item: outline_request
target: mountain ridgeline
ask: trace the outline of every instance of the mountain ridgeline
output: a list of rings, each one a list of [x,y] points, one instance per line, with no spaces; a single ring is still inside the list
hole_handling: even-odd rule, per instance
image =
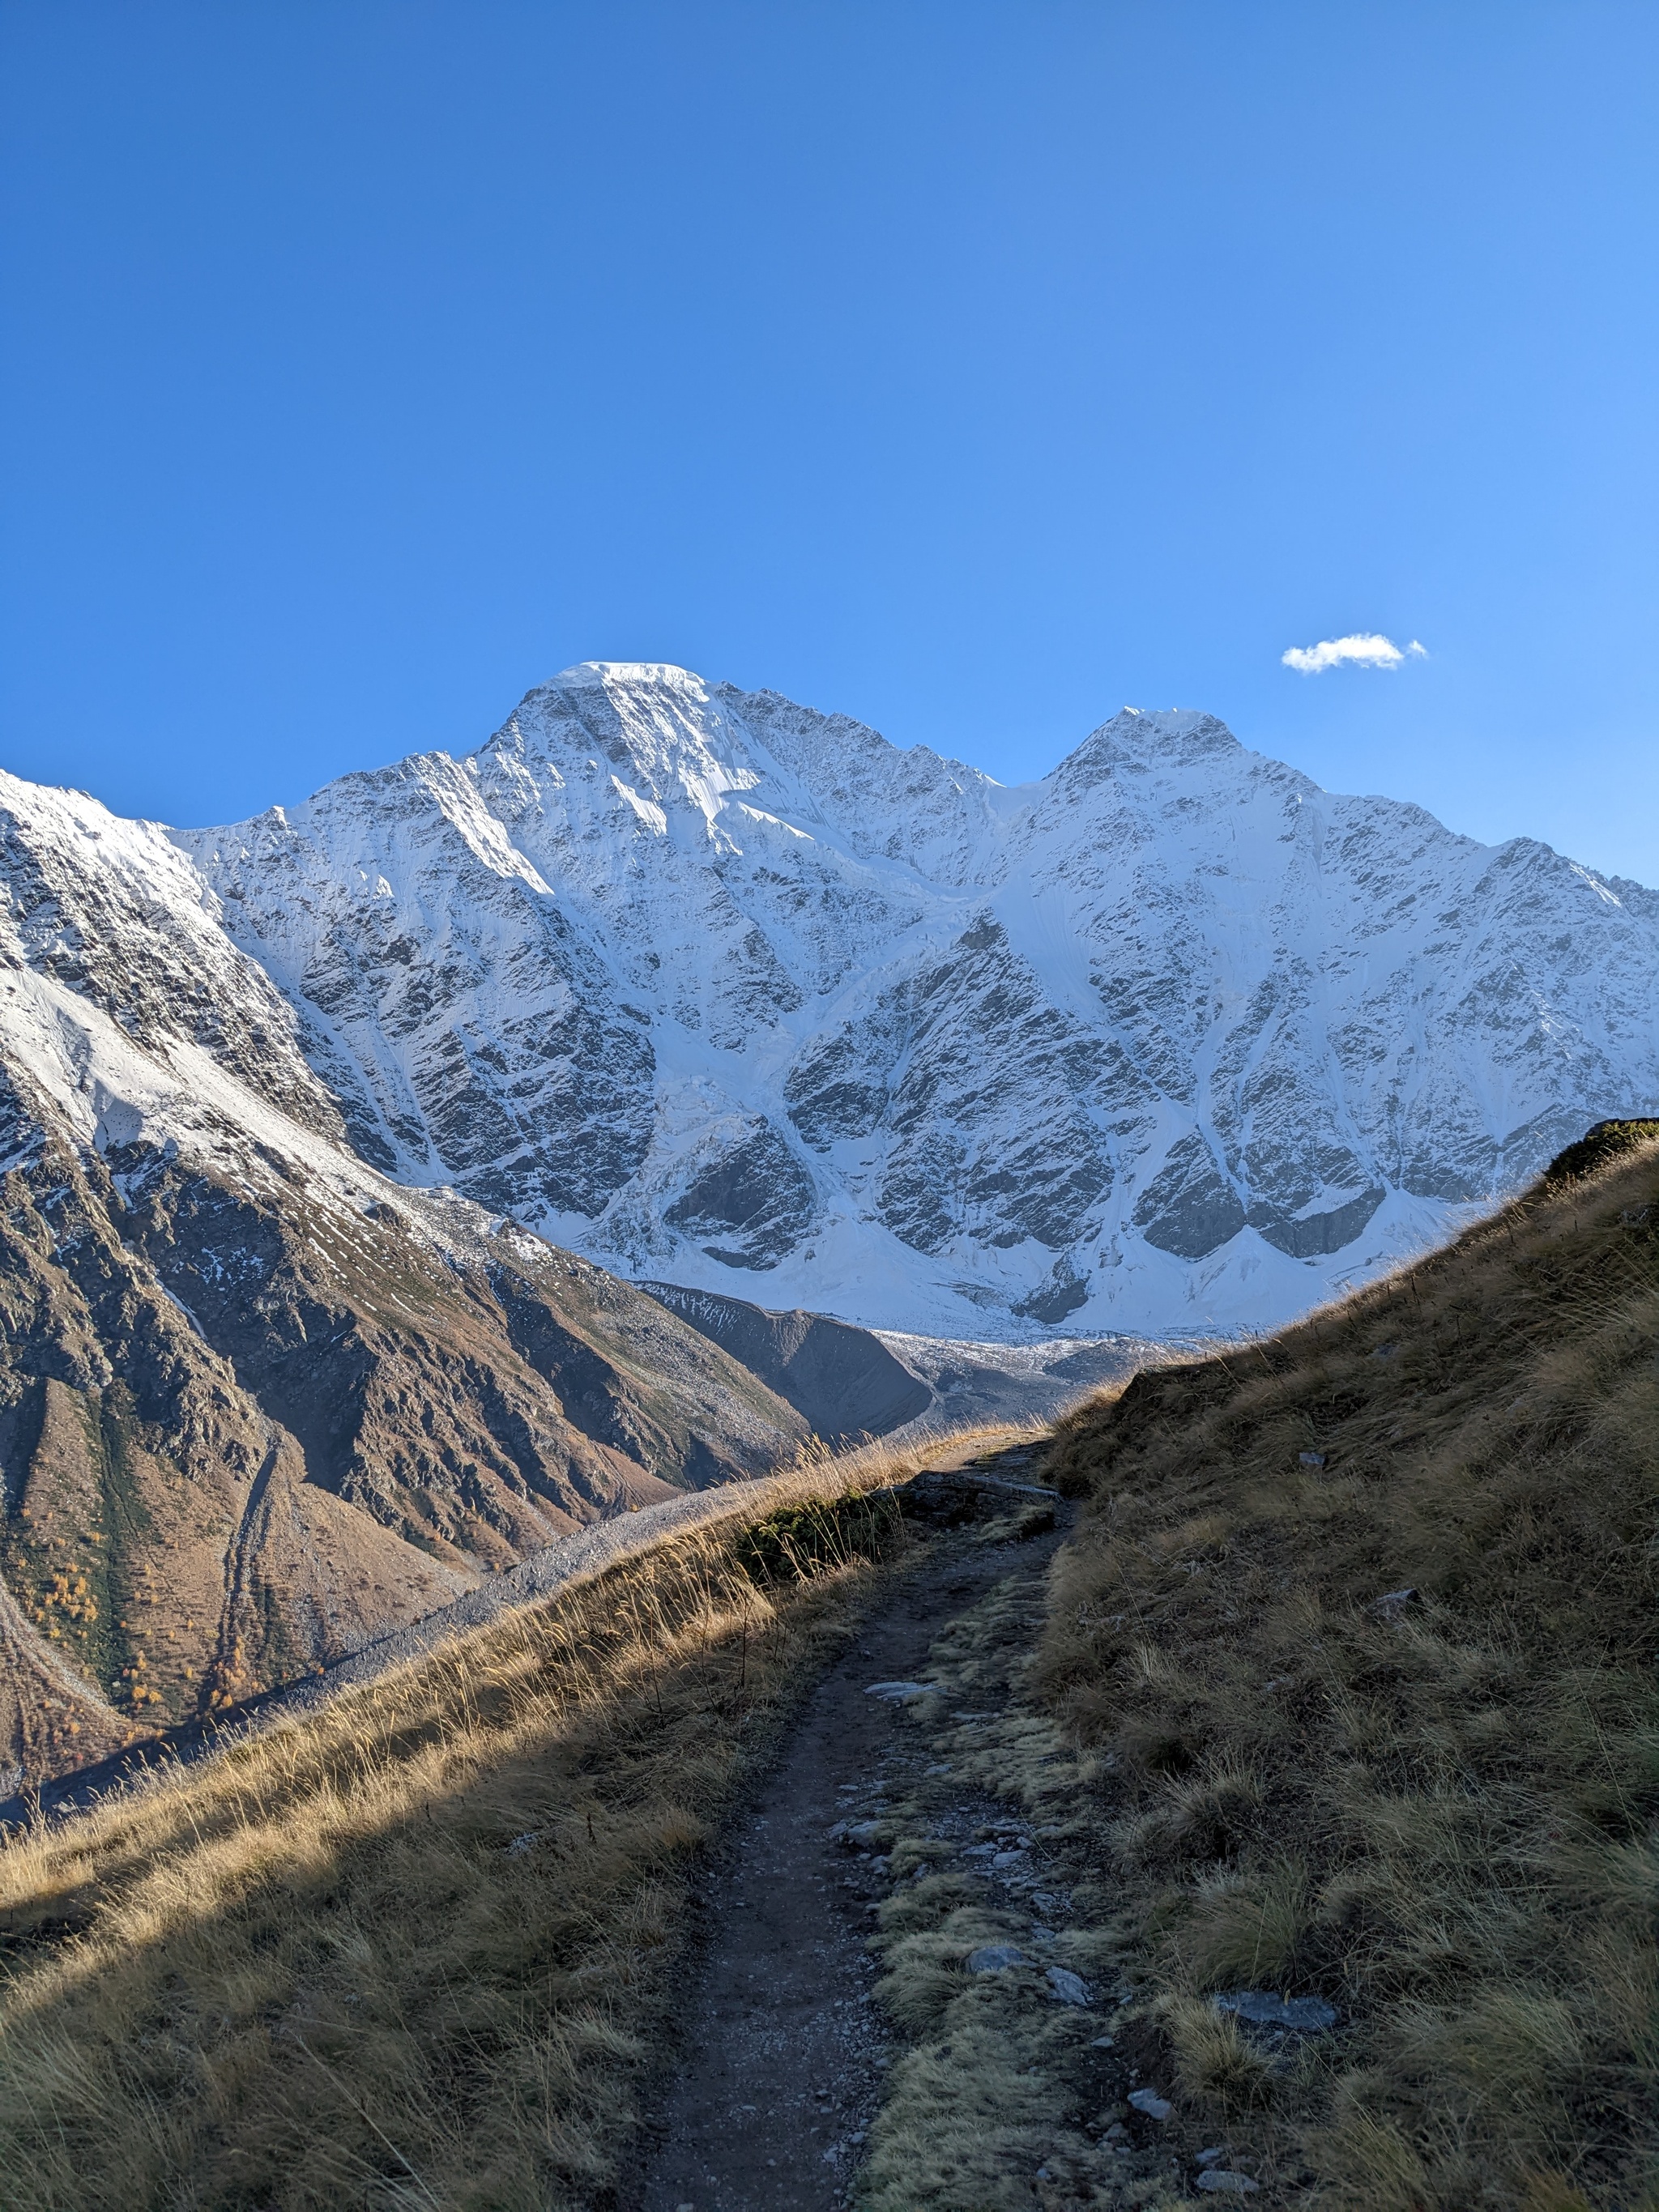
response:
[[[1451,833],[1415,806],[1329,795],[1198,713],[1119,713],[1042,781],[1012,790],[921,746],[902,751],[858,723],[660,666],[584,665],[533,693],[476,754],[422,754],[233,828],[175,835],[167,866],[193,865],[194,899],[289,1010],[301,1081],[324,1093],[360,1155],[399,1181],[455,1188],[621,1272],[891,1328],[959,1337],[1270,1325],[1458,1225],[1468,1208],[1519,1187],[1591,1121],[1659,1103],[1659,894],[1597,876],[1528,840],[1491,848]]]
[[[809,1437],[884,1431],[1016,1382],[1036,1403],[1121,1369],[1123,1350],[1042,1340],[1186,1336],[1279,1321],[1443,1233],[1601,1117],[1649,1109],[1659,1097],[1659,896],[1523,842],[1485,848],[1392,802],[1331,798],[1200,714],[1120,713],[1043,781],[1013,791],[922,747],[902,752],[860,724],[658,666],[584,665],[533,693],[476,754],[416,756],[230,829],[180,831],[118,818],[86,795],[0,778],[0,1757],[15,1783],[100,1757],[143,1729],[218,1711],[422,1617],[582,1523],[787,1460]],[[1007,1372],[974,1361],[993,1339]]]

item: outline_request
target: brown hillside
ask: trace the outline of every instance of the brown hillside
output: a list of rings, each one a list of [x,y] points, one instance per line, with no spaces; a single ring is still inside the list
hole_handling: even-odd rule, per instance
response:
[[[49,1111],[21,1079],[0,1091],[0,1126],[17,1164],[0,1178],[0,1796],[86,1764],[149,1729],[211,1712],[340,1657],[584,1525],[684,1488],[763,1473],[790,1455],[806,1433],[802,1418],[720,1349],[630,1285],[466,1207],[413,1194],[364,1206],[295,1159],[252,1154],[241,1171],[194,1167],[152,1144],[86,1153],[52,1133]]]
[[[319,2207],[544,2208],[557,2212],[613,2204],[677,2002],[703,1841],[730,1818],[801,1693],[904,1554],[905,1532],[890,1490],[863,1491],[912,1470],[869,1455],[777,1477],[760,1501],[463,1636],[308,1717],[113,1796],[76,1818],[0,1835],[0,2201],[9,2212],[319,2212]]]

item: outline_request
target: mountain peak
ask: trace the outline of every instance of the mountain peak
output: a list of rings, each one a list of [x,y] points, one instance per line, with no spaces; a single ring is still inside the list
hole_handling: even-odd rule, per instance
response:
[[[708,687],[702,677],[675,664],[635,663],[592,660],[574,664],[558,673],[544,689],[550,690],[578,690],[609,688],[612,686],[647,686],[688,692],[698,696],[706,696]]]
[[[147,1048],[204,1052],[410,1186],[453,1188],[611,1266],[709,1291],[763,1276],[768,1301],[952,1337],[1268,1324],[1397,1258],[1527,1176],[1584,1124],[1659,1105],[1659,896],[1601,881],[1532,841],[1489,849],[1391,800],[1332,797],[1196,709],[1120,710],[1043,781],[1011,792],[922,745],[901,750],[866,725],[660,664],[588,663],[527,696],[497,739],[461,762],[429,755],[332,786],[313,803],[237,830],[161,833],[64,795],[8,785],[0,823],[13,962],[92,1000]]]
[[[1113,722],[1129,717],[1145,726],[1165,729],[1173,733],[1182,733],[1200,725],[1213,722],[1218,720],[1206,710],[1177,708],[1148,709],[1125,703]]]
[[[1085,747],[1104,738],[1143,752],[1177,750],[1182,757],[1196,757],[1206,752],[1224,752],[1241,744],[1224,722],[1206,710],[1174,708],[1160,710],[1125,706],[1109,720],[1097,727],[1085,742]]]

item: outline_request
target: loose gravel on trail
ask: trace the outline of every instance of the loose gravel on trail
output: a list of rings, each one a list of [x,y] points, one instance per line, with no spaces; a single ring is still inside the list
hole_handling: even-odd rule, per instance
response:
[[[659,2106],[655,2145],[647,2149],[629,2212],[833,2212],[848,2203],[892,2051],[871,1996],[877,1966],[866,1948],[876,1901],[887,1892],[878,1842],[840,1835],[849,1807],[879,1808],[884,1785],[902,1796],[907,1771],[927,1758],[890,1700],[868,1693],[872,1686],[907,1682],[924,1670],[928,1649],[949,1622],[1012,1572],[1039,1572],[1058,1537],[978,1547],[949,1536],[931,1546],[811,1694],[783,1755],[707,1881],[702,1900],[707,1936],[699,1976],[688,1989],[675,2063]]]

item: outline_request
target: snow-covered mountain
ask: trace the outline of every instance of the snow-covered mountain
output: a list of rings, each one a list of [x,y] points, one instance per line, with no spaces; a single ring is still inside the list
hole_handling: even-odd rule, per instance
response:
[[[485,1576],[592,1522],[693,1486],[769,1469],[805,1437],[802,1415],[659,1301],[457,1194],[402,1188],[352,1152],[337,1106],[300,1052],[298,1018],[261,969],[228,939],[195,866],[155,827],[118,821],[91,799],[0,779],[0,1794],[115,1751],[160,1725],[211,1716],[447,1605]]]
[[[1012,791],[923,748],[902,752],[862,726],[663,667],[584,665],[536,691],[476,754],[418,756],[232,829],[185,832],[118,819],[92,799],[0,777],[0,1774],[38,1778],[331,1662],[580,1524],[657,1496],[772,1465],[828,1419],[854,1426],[976,1403],[991,1337],[1039,1394],[1127,1354],[1053,1340],[1112,1333],[1165,1338],[1281,1319],[1451,1227],[1601,1118],[1659,1109],[1659,894],[1588,872],[1530,841],[1486,848],[1395,802],[1331,797],[1198,714],[1121,712],[1042,781]],[[880,1346],[813,1319],[824,1312],[889,1331]]]
[[[1329,795],[1198,713],[1121,711],[1042,781],[1012,790],[921,746],[901,751],[859,723],[659,665],[584,664],[536,691],[477,753],[419,755],[229,829],[174,833],[154,893],[204,938],[192,981],[201,1048],[225,1064],[266,1069],[291,1113],[343,1129],[361,1158],[408,1185],[447,1185],[615,1269],[891,1328],[962,1338],[1270,1324],[1415,1248],[1527,1176],[1592,1120],[1659,1106],[1659,894],[1589,872],[1531,840],[1482,847],[1406,804]],[[117,1007],[123,948],[87,940],[76,956]]]

